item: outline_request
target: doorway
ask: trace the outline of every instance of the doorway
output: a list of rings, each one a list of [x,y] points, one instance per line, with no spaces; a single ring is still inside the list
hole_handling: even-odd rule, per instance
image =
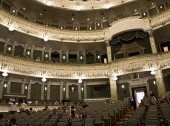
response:
[[[145,97],[143,96],[147,95],[147,90],[146,86],[142,86],[144,87],[138,87],[132,88],[132,98],[133,96],[135,106],[133,107],[137,108],[141,102],[141,100]]]

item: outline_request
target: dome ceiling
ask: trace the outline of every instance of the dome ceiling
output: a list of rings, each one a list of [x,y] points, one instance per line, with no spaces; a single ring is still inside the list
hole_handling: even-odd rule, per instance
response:
[[[117,6],[131,2],[135,1],[137,0],[113,0],[115,1],[111,0],[56,0],[58,1],[54,0],[34,0],[41,3],[47,6],[51,6],[54,7],[67,9],[71,10],[75,10],[79,11],[80,10],[84,10],[82,11],[86,10],[101,9],[101,8],[103,9],[107,9]]]

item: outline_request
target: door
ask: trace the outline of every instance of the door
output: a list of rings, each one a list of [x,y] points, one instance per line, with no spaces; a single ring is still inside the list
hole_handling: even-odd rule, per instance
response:
[[[141,102],[141,100],[145,97],[143,96],[147,95],[147,90],[146,86],[142,86],[144,87],[138,87],[132,88],[132,96],[134,100],[135,104],[135,106],[133,107],[137,108]]]

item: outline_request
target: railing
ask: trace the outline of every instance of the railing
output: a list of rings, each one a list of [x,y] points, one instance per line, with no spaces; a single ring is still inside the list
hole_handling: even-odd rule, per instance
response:
[[[44,63],[33,61],[28,60],[20,58],[13,57],[0,54],[0,71],[10,73],[22,75],[38,77],[43,78],[41,77],[49,78],[70,79],[80,79],[78,78],[85,79],[106,78],[116,75],[118,76],[120,75],[132,73],[136,72],[149,71],[161,69],[165,69],[170,68],[170,52],[166,52],[168,53],[157,54],[143,55],[124,59],[115,61],[109,64],[95,64],[91,65],[79,64],[75,65],[57,64]]]
[[[6,12],[1,9],[0,10],[0,24],[1,24],[9,28],[11,28],[11,27],[20,32],[44,39],[45,38],[50,40],[54,40],[64,42],[84,43],[95,42],[103,42],[107,40],[109,40],[115,35],[123,31],[131,30],[136,29],[142,29],[145,31],[150,30],[151,28],[155,29],[160,27],[165,24],[168,24],[170,21],[170,9],[158,14],[155,16],[149,19],[141,19],[137,16],[125,18],[119,20],[113,23],[111,27],[103,30],[85,31],[65,30],[57,29],[50,27],[39,25],[35,23],[27,21],[21,18],[19,18]]]
[[[159,13],[161,14],[156,15],[151,18],[150,17],[150,22],[151,28],[152,26],[155,30],[156,29],[163,26],[164,25],[170,23],[170,9],[167,9],[166,11]]]

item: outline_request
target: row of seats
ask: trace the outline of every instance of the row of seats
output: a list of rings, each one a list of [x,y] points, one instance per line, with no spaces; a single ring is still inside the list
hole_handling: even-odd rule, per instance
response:
[[[127,99],[123,101],[117,101],[114,103],[107,103],[104,101],[90,101],[86,103],[89,106],[85,108],[85,111],[87,115],[85,118],[81,118],[80,116],[75,116],[73,119],[70,115],[70,106],[66,106],[64,109],[60,107],[57,109],[49,109],[44,111],[40,110],[36,111],[32,111],[28,114],[29,113],[23,112],[19,113],[17,112],[13,114],[8,113],[4,113],[4,115],[2,119],[0,121],[0,126],[5,126],[6,123],[8,119],[14,118],[16,119],[18,126],[69,126],[92,126],[96,125],[109,126],[114,125],[115,122],[120,119],[121,116],[126,112],[129,107],[129,100]],[[79,110],[77,108],[80,106],[76,105],[79,106],[74,108],[76,109],[77,112]]]

